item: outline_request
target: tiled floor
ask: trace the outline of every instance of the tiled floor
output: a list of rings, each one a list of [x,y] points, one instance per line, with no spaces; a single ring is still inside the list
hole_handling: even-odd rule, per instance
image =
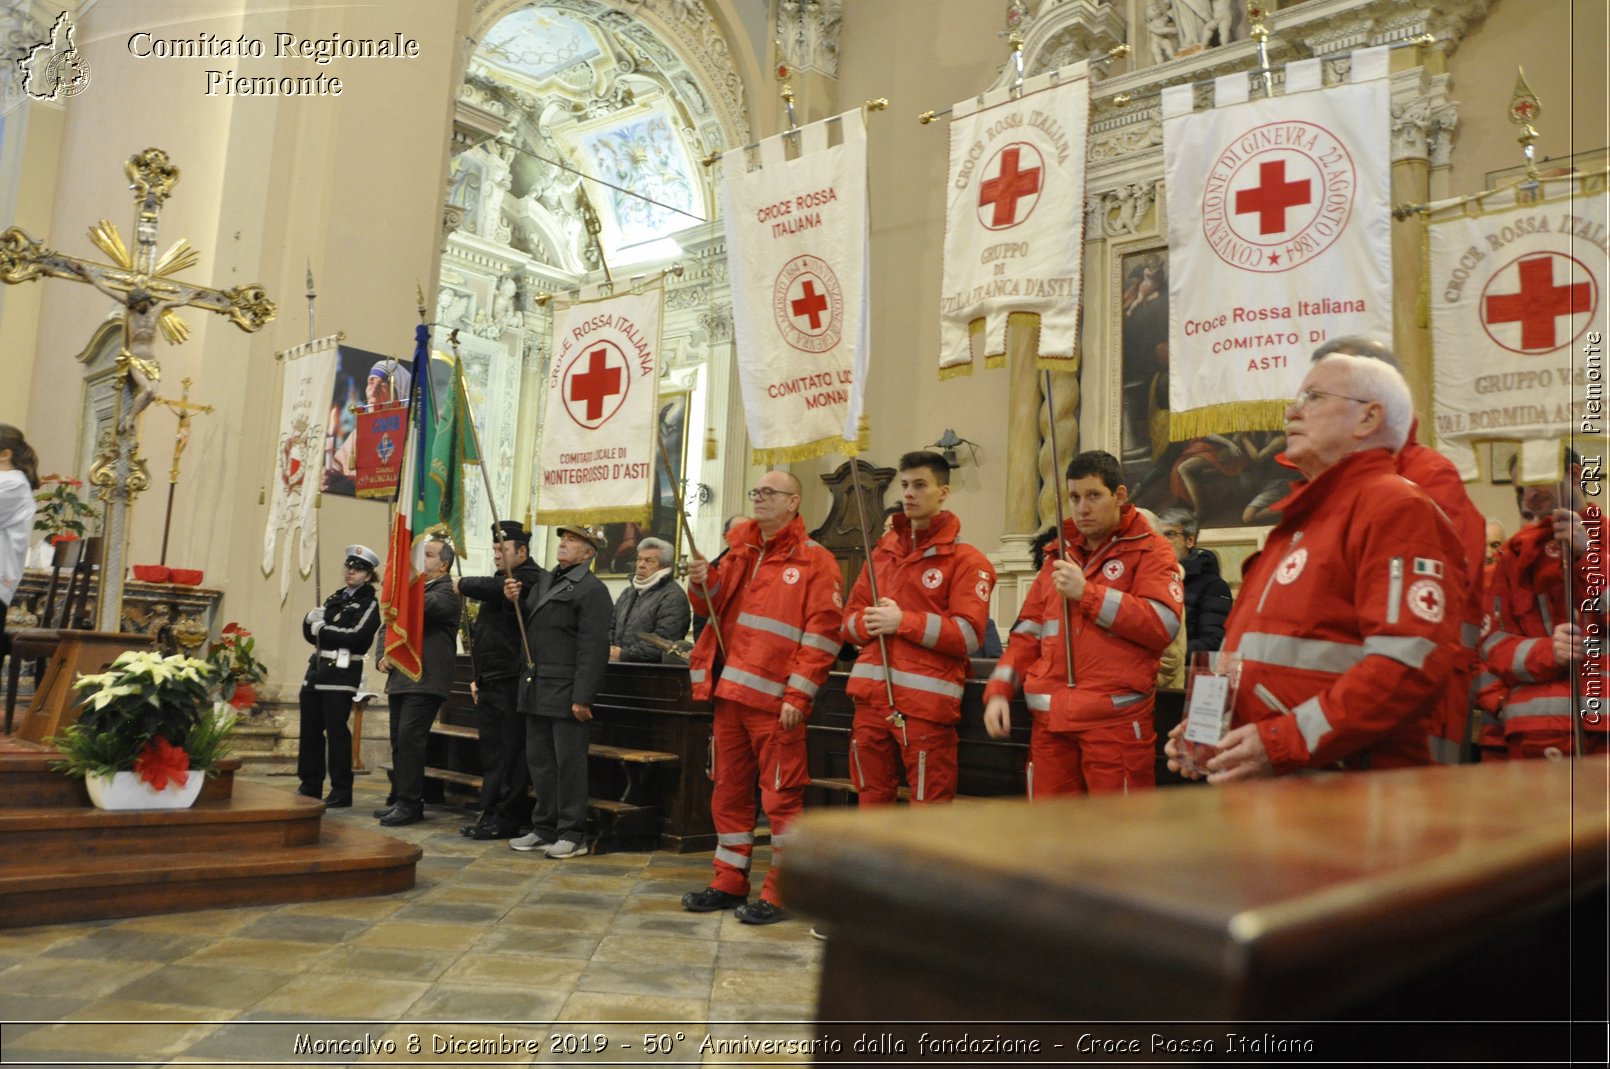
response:
[[[461,812],[432,806],[427,822],[394,831],[424,847],[415,890],[399,895],[145,917],[0,932],[0,1044],[5,1064],[331,1064],[422,1061],[439,1064],[608,1063],[645,1060],[644,1033],[669,1035],[675,1047],[666,1064],[724,1060],[697,1050],[704,1038],[803,1038],[810,1034],[822,946],[801,919],[766,927],[743,926],[729,913],[697,915],[681,910],[679,896],[708,882],[710,855],[623,853],[555,861],[460,837]],[[369,827],[385,781],[360,776],[356,805],[325,817]],[[278,777],[262,781],[293,791],[294,780]],[[757,888],[769,852],[757,850]],[[358,1044],[342,1048],[307,1046],[320,1040]],[[463,1044],[492,1043],[484,1055]],[[410,1055],[410,1036],[422,1049]]]

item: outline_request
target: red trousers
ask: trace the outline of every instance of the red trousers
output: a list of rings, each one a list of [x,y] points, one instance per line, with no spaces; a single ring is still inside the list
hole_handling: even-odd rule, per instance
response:
[[[891,804],[897,799],[900,769],[903,765],[912,805],[948,803],[955,797],[957,784],[957,732],[954,725],[944,725],[907,715],[903,729],[888,723],[888,707],[857,703],[852,729],[850,771],[859,793],[858,804],[864,806]]]
[[[1155,787],[1156,739],[1150,709],[1144,715],[1094,722],[1070,732],[1051,732],[1045,728],[1046,714],[1035,712],[1029,748],[1028,793],[1030,800],[1058,795],[1112,793]]]
[[[1557,731],[1525,731],[1512,733],[1506,736],[1508,758],[1514,760],[1563,757],[1571,755],[1574,749],[1571,729],[1567,728]],[[1587,731],[1584,735],[1584,751],[1586,755],[1596,755],[1610,750],[1610,737],[1601,732]]]
[[[757,710],[719,697],[714,702],[712,818],[719,838],[714,858],[714,875],[710,886],[727,893],[748,896],[756,817],[754,800],[757,784],[772,836],[772,861],[761,890],[762,899],[781,906],[775,887],[780,860],[779,843],[791,821],[803,810],[803,793],[808,777],[804,724],[784,732],[778,725],[778,714]]]

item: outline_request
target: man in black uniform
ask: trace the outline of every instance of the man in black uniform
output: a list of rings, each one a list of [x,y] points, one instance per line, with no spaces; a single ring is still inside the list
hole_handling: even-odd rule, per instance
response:
[[[380,625],[380,612],[372,581],[380,558],[364,545],[346,546],[345,585],[304,618],[303,635],[314,647],[300,693],[300,733],[297,768],[300,783],[298,794],[319,799],[327,769],[332,787],[323,800],[329,808],[352,806],[352,738],[348,722],[354,695],[362,683],[364,656]]]
[[[454,589],[463,596],[482,602],[473,627],[472,654],[475,677],[470,689],[476,702],[482,777],[479,822],[460,827],[461,833],[476,840],[513,839],[530,811],[526,794],[530,782],[526,756],[526,724],[518,708],[519,680],[529,663],[516,609],[503,593],[504,580],[511,573],[524,590],[535,586],[543,570],[529,559],[530,533],[517,521],[503,521],[494,526],[493,553],[498,575],[490,577],[464,577],[454,580]]]
[[[540,574],[536,587],[524,592],[517,578],[505,579],[505,595],[511,602],[519,600],[525,615],[527,634],[536,665],[524,678],[519,707],[526,718],[528,762],[537,797],[530,834],[510,841],[512,850],[543,851],[550,860],[586,855],[585,827],[588,804],[588,720],[608,662],[612,604],[606,586],[590,571],[592,560],[605,543],[602,533],[582,526],[558,526],[560,539],[554,570]]]
[[[442,703],[449,697],[455,666],[460,599],[454,592],[449,572],[456,553],[442,535],[429,535],[423,546],[424,624],[421,676],[415,681],[383,659],[380,668],[391,671],[386,686],[391,717],[394,804],[378,816],[380,825],[390,827],[408,825],[422,821],[426,754],[430,728]]]

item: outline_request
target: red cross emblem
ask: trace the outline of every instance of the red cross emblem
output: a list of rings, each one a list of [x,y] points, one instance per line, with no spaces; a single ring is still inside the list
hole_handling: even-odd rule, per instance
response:
[[[790,259],[782,268],[775,282],[772,301],[775,321],[780,332],[792,348],[811,353],[825,352],[839,345],[843,327],[843,296],[838,279],[827,262],[816,256],[805,254]]]
[[[1480,312],[1484,328],[1492,340],[1509,351],[1525,354],[1549,353],[1573,342],[1592,321],[1598,305],[1598,288],[1592,271],[1581,262],[1560,252],[1546,251],[1523,256],[1505,265],[1494,274],[1483,291]]]
[[[1408,607],[1416,616],[1431,623],[1438,623],[1442,621],[1445,611],[1445,599],[1441,586],[1435,580],[1423,579],[1411,585],[1406,593],[1405,600]]]
[[[984,175],[994,175],[984,179],[979,187],[978,216],[981,224],[991,230],[1009,229],[1027,220],[1034,210],[1043,187],[1044,161],[1038,149],[1028,142],[1015,142],[1000,148],[984,169]]]
[[[1283,233],[1288,229],[1286,221],[1287,210],[1309,204],[1313,198],[1313,184],[1311,179],[1286,180],[1286,159],[1261,162],[1258,169],[1258,185],[1240,190],[1235,193],[1235,211],[1236,215],[1253,214],[1258,215],[1258,231],[1260,235]]]
[[[613,341],[601,340],[582,349],[566,368],[561,385],[561,397],[565,410],[576,423],[586,429],[596,429],[608,421],[623,405],[630,386],[629,364],[620,348]]]
[[[1279,273],[1307,263],[1324,253],[1346,230],[1358,191],[1359,175],[1346,144],[1324,127],[1299,119],[1247,128],[1223,143],[1202,179],[1202,236],[1220,259],[1236,269],[1261,273]],[[1280,127],[1281,137],[1270,137],[1270,127]]]
[[[1282,560],[1277,569],[1275,580],[1283,585],[1288,585],[1296,580],[1300,575],[1306,563],[1307,553],[1306,548],[1300,547],[1295,549]]]

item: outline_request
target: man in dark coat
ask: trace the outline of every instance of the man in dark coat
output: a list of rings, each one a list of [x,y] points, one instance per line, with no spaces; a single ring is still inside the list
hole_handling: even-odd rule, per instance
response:
[[[389,827],[408,825],[422,821],[426,755],[430,729],[443,702],[448,698],[454,674],[460,607],[449,573],[455,554],[450,544],[434,536],[424,543],[424,623],[422,670],[419,680],[413,680],[383,659],[380,667],[389,673],[386,689],[391,717],[393,794],[391,808],[377,814],[380,824]]]
[[[588,527],[558,526],[559,542],[554,570],[540,574],[536,586],[525,592],[517,579],[505,579],[505,597],[521,605],[535,665],[523,678],[519,706],[526,719],[528,767],[537,798],[532,814],[532,832],[509,842],[512,849],[529,852],[541,849],[550,860],[586,855],[585,826],[588,806],[587,773],[590,711],[609,659],[610,598],[606,587],[590,570],[593,558],[606,542],[602,534]]]
[[[328,767],[330,790],[323,800],[329,808],[352,806],[352,738],[348,723],[353,699],[363,680],[363,659],[380,625],[380,612],[372,581],[380,560],[372,550],[357,544],[346,547],[344,586],[306,616],[303,625],[304,638],[314,646],[300,694],[300,732],[297,767],[301,795],[318,799]]]
[[[1196,547],[1200,524],[1192,511],[1181,506],[1164,510],[1159,516],[1159,533],[1168,540],[1185,572],[1184,582],[1187,642],[1187,660],[1192,653],[1218,651],[1224,639],[1226,622],[1233,604],[1230,587],[1220,574],[1219,559],[1211,551]]]
[[[525,751],[525,719],[518,707],[520,677],[530,664],[515,605],[503,596],[503,582],[511,573],[524,589],[534,588],[543,569],[529,559],[530,533],[517,521],[503,521],[494,527],[493,555],[498,574],[488,577],[465,577],[454,580],[454,589],[462,596],[482,602],[473,627],[472,650],[474,677],[470,690],[476,703],[482,778],[479,821],[460,827],[461,834],[480,840],[515,838],[530,809],[526,795],[530,783]]]
[[[639,636],[641,632],[649,632],[674,643],[687,635],[692,610],[685,592],[671,577],[672,547],[661,539],[648,537],[638,544],[634,578],[615,604],[610,641],[610,660],[615,661],[661,663],[662,651]]]

